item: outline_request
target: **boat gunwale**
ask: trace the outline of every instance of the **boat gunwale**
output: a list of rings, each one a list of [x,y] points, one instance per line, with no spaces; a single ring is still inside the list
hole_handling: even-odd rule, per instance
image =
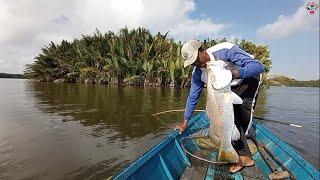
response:
[[[126,167],[116,175],[113,179],[120,179],[129,177],[141,167],[150,159],[155,155],[161,151],[167,145],[173,140],[178,139],[176,138],[181,137],[187,132],[180,134],[178,129],[176,129],[172,132],[164,139],[158,144],[154,145],[153,147],[143,154],[141,155],[136,159],[130,165]],[[202,113],[199,113],[191,118],[188,124],[188,128],[192,126],[202,115]]]
[[[265,127],[265,125],[256,121],[254,123],[253,121],[253,126],[262,133],[264,134],[262,135],[270,139],[270,142],[272,142],[285,153],[293,160],[302,168],[312,177],[316,179],[320,177],[320,172],[318,171],[308,162],[294,149],[287,143],[271,131]],[[258,142],[265,146],[265,149],[266,147],[268,151],[270,151],[272,158],[273,158],[278,161],[286,168],[291,172],[289,173],[293,175],[295,174],[290,171],[290,167],[288,167],[285,163],[283,159],[275,157],[275,156],[269,149],[267,144],[261,143],[259,139],[257,139]]]

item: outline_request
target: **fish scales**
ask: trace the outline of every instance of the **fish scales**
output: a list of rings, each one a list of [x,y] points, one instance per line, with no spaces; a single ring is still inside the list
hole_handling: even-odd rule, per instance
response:
[[[209,129],[209,134],[213,141],[215,145],[219,147],[218,162],[226,162],[233,163],[238,162],[239,158],[237,153],[232,146],[231,142],[232,136],[233,131],[235,127],[234,122],[234,117],[231,86],[229,84],[226,86],[220,89],[215,88],[216,83],[220,80],[219,78],[225,73],[230,73],[222,66],[220,62],[215,62],[207,64],[208,75],[207,92],[207,99],[206,110],[207,114],[211,121]]]

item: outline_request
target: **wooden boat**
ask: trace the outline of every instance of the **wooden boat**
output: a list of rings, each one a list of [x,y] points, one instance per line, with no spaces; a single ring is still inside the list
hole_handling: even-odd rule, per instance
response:
[[[141,156],[126,168],[122,170],[119,174],[113,177],[112,179],[165,179],[215,179],[218,173],[215,168],[217,166],[208,165],[203,174],[199,176],[195,177],[192,174],[192,169],[190,165],[190,157],[187,156],[181,143],[181,139],[192,136],[198,132],[209,127],[209,121],[205,114],[206,113],[199,113],[191,118],[189,122],[188,127],[185,132],[180,135],[177,129],[160,143]],[[255,136],[249,144],[252,155],[256,165],[250,168],[246,167],[242,171],[232,174],[225,172],[230,179],[320,179],[320,173],[297,152],[285,142],[275,135],[263,125],[254,120],[253,125]]]

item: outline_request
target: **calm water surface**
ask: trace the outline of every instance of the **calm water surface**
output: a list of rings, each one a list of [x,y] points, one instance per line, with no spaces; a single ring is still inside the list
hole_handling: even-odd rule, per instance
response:
[[[161,141],[161,139],[171,132],[176,122],[181,120],[183,113],[164,114],[158,119],[152,117],[152,113],[173,109],[183,109],[188,92],[188,90],[150,88],[124,87],[95,85],[73,84],[35,83],[24,80],[0,79],[0,179],[95,179],[105,178],[114,175],[129,163],[153,146]],[[303,128],[296,128],[284,125],[272,123],[265,123],[271,130],[291,145],[319,170],[319,88],[294,88],[272,87],[261,91],[255,113],[258,116],[303,125]],[[204,94],[197,109],[203,109],[205,102]]]

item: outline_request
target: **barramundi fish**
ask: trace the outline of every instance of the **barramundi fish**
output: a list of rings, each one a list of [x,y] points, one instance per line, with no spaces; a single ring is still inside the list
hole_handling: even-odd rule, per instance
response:
[[[239,159],[238,155],[231,143],[232,139],[238,139],[240,136],[239,132],[236,127],[234,121],[234,115],[233,104],[242,104],[242,99],[237,95],[231,91],[232,74],[230,70],[226,69],[227,66],[225,62],[220,60],[215,61],[211,61],[207,63],[207,71],[208,75],[207,88],[207,93],[206,112],[210,120],[209,135],[212,140],[217,147],[219,147],[218,162],[236,163]]]

